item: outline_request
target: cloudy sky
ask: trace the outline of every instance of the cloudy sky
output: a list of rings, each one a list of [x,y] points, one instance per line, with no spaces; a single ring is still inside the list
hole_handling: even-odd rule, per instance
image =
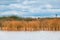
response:
[[[41,16],[42,17],[46,16],[47,17],[52,17],[56,15],[54,14],[58,14],[59,17],[60,15],[60,0],[0,0],[0,16],[8,16],[12,15],[23,16],[30,16],[34,17],[35,16],[36,17]]]

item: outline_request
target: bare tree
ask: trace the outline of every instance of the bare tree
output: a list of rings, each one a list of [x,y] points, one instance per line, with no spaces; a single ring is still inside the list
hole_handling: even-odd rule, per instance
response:
[[[56,19],[58,15],[59,14],[56,14]]]

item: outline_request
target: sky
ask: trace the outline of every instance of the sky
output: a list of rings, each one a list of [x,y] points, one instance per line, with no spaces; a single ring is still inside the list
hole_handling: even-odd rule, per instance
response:
[[[60,16],[60,0],[0,0],[0,16],[6,16],[15,15],[20,16],[24,16],[29,17],[27,16],[34,17],[52,17],[56,15],[54,14],[58,14],[59,18]]]

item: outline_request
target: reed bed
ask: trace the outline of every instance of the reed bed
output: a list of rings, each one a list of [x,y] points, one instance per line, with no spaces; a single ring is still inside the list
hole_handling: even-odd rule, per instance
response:
[[[58,19],[55,18],[53,19],[38,19],[29,21],[23,20],[10,20],[12,21],[8,20],[9,21],[5,20],[3,22],[1,19],[0,24],[0,30],[7,31],[60,31],[60,18],[56,18]]]

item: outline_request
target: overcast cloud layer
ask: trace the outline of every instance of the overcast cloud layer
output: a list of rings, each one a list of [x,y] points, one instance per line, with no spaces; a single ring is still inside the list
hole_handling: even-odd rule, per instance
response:
[[[11,15],[25,16],[33,16],[37,17],[38,16],[43,16],[41,17],[46,16],[51,16],[51,17],[55,15],[56,14],[60,15],[60,0],[0,0],[0,16]]]

